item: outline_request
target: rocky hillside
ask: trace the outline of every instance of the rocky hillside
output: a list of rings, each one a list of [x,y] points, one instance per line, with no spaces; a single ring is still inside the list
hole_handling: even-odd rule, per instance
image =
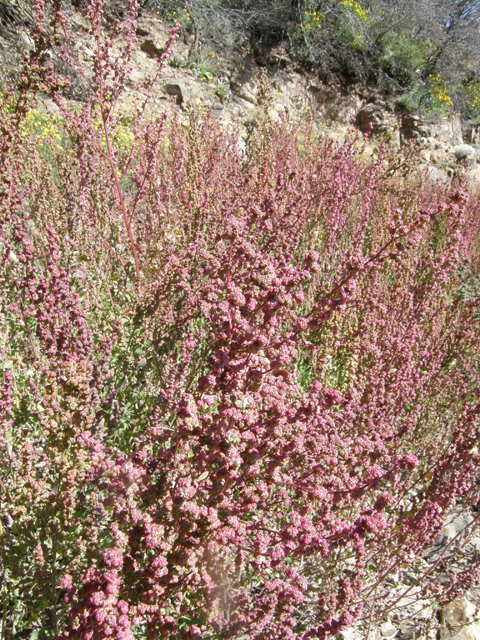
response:
[[[463,125],[459,114],[439,118],[420,116],[406,110],[399,101],[374,88],[359,83],[346,85],[339,77],[323,83],[315,70],[307,70],[294,62],[281,45],[270,50],[264,66],[259,66],[247,47],[228,57],[219,55],[212,47],[204,49],[194,63],[190,58],[193,37],[186,34],[175,43],[175,53],[154,89],[152,108],[160,110],[168,103],[176,104],[187,120],[189,108],[210,109],[224,124],[239,121],[244,132],[256,121],[260,111],[261,76],[265,71],[270,115],[277,119],[283,111],[297,118],[311,118],[321,132],[341,141],[351,135],[351,125],[364,132],[370,132],[369,150],[373,151],[383,142],[400,152],[413,141],[417,146],[421,164],[433,180],[447,184],[457,175],[465,175],[471,186],[476,187],[480,182],[480,148],[477,129]],[[130,81],[132,93],[125,96],[124,105],[127,115],[135,88],[155,69],[168,37],[169,28],[154,12],[144,10],[139,18],[138,39],[134,47],[133,66]],[[15,28],[3,25],[0,35],[0,46],[4,70],[11,71],[17,68],[23,52],[33,46],[27,28]],[[76,55],[87,71],[92,69],[95,56],[85,20],[80,11],[72,10],[71,22],[76,38]],[[82,101],[88,95],[84,79],[72,76],[71,101]],[[55,114],[57,108],[47,98],[41,98],[39,107]],[[120,37],[118,44],[120,50],[125,44]]]

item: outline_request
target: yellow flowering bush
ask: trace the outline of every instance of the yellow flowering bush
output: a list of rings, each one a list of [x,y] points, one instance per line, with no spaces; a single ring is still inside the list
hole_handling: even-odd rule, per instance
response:
[[[363,47],[366,40],[365,31],[370,12],[362,6],[357,0],[342,0],[338,6],[339,10],[335,23],[330,25],[336,35],[353,47],[359,49]],[[313,3],[309,2],[302,14],[302,22],[299,28],[299,35],[305,37],[314,42],[321,38],[328,37],[327,32],[327,16],[320,11],[319,3]]]
[[[25,137],[34,136],[38,138],[40,143],[46,140],[54,141],[58,146],[62,142],[63,136],[59,124],[56,119],[52,114],[37,108],[29,111],[22,122],[21,131]],[[4,99],[4,87],[2,86],[0,90],[0,97],[1,101],[0,110],[3,114],[13,113],[13,107],[14,103],[9,102]],[[1,67],[0,72],[4,71]]]
[[[303,14],[303,28],[306,34],[310,36],[314,35],[321,30],[326,20],[326,16],[318,11],[308,2],[307,9]]]
[[[466,99],[467,105],[469,111],[472,116],[476,117],[480,116],[480,83],[477,79],[467,84],[464,88],[464,94]]]
[[[347,12],[355,16],[362,22],[366,22],[369,16],[369,13],[367,9],[363,8],[361,4],[355,0],[344,0],[340,3],[340,7]]]
[[[344,0],[340,3],[341,15],[341,23],[339,35],[342,39],[346,41],[356,49],[360,49],[364,47],[366,42],[366,37],[365,32],[369,16],[369,11],[363,7],[357,0]]]
[[[27,114],[23,124],[23,133],[27,136],[36,135],[40,142],[47,139],[55,141],[59,146],[62,141],[63,137],[60,127],[55,118],[52,114],[37,109],[33,109]]]
[[[451,110],[453,106],[453,102],[449,90],[448,86],[444,78],[439,74],[429,74],[427,81],[427,86],[429,97],[427,111],[430,113],[439,115],[442,114],[448,114]]]

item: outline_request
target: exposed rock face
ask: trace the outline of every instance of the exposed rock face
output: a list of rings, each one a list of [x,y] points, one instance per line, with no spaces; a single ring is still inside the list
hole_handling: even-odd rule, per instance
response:
[[[474,604],[465,598],[460,598],[446,606],[443,613],[445,626],[440,632],[440,640],[480,640],[480,622],[476,621],[480,615]]]
[[[330,86],[319,83],[311,83],[308,88],[309,92],[314,96],[316,110],[320,112],[326,122],[335,123],[346,126],[350,125],[353,116],[355,117],[362,105],[362,99],[354,92],[345,95],[337,86]]]
[[[446,141],[453,145],[458,145],[463,143],[463,136],[461,120],[459,116],[454,116],[441,122],[429,125],[429,137]]]
[[[399,127],[394,115],[378,104],[368,104],[363,107],[360,110],[357,114],[355,122],[360,129],[365,132],[371,131],[375,133],[383,133],[392,132]]]
[[[268,63],[270,67],[269,80],[271,97],[267,111],[273,119],[278,119],[283,112],[298,119],[308,116],[324,134],[332,137],[341,144],[350,138],[352,121],[359,130],[372,136],[366,152],[372,151],[382,142],[397,150],[413,140],[417,143],[423,167],[433,181],[448,185],[454,176],[463,173],[473,188],[480,188],[480,147],[474,146],[479,140],[478,131],[471,129],[466,133],[468,145],[464,143],[460,118],[454,117],[435,123],[429,123],[417,115],[404,113],[395,104],[364,86],[346,87],[338,83],[322,83],[315,75],[293,69],[286,53],[276,52]],[[158,113],[169,100],[185,111],[187,105],[210,109],[223,124],[239,119],[246,127],[257,118],[262,107],[259,103],[259,69],[250,58],[239,63],[217,59],[215,71],[206,76],[196,69],[194,60],[190,55],[191,43],[187,37],[175,42],[173,64],[164,69],[152,92],[151,113]],[[155,74],[158,69],[159,60],[169,36],[169,28],[148,11],[140,16],[137,32],[139,38],[132,52],[132,69],[128,87],[133,92],[151,74]],[[94,46],[86,32],[84,19],[80,13],[72,12],[72,27],[76,36],[75,46],[79,59],[86,69],[87,76],[92,73],[95,56]],[[87,88],[80,86],[81,78],[74,78],[78,91],[72,93],[69,99],[82,101]],[[55,111],[54,105],[45,98],[42,103],[46,110]],[[127,114],[130,96],[126,95],[124,99]],[[227,86],[229,91],[220,95],[219,88]],[[0,36],[0,47],[8,50]],[[120,38],[118,45],[119,53],[123,45]],[[183,117],[188,120],[187,111]]]
[[[375,136],[381,136],[386,143],[398,149],[401,144],[400,130],[398,120],[389,104],[368,103],[358,111],[355,121],[356,126],[365,133],[370,132]]]
[[[418,115],[412,114],[404,114],[399,120],[399,131],[400,139],[402,144],[408,143],[411,139],[417,142],[422,142],[430,137],[428,128],[422,119]]]
[[[245,101],[249,102],[253,105],[257,105],[258,95],[258,89],[256,85],[252,81],[248,81],[239,88],[238,92],[238,96]]]

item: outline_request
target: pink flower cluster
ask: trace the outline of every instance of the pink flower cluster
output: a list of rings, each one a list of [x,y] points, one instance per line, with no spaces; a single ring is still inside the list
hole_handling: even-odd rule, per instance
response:
[[[112,55],[113,40],[103,40],[104,4],[95,0],[88,8],[99,56],[94,77],[85,76],[93,95],[80,118],[68,110],[55,85],[51,91],[63,111],[67,149],[19,136],[3,148],[10,164],[2,183],[1,318],[9,346],[0,399],[3,515],[14,523],[5,533],[4,575],[32,603],[31,588],[47,606],[24,628],[35,629],[39,619],[58,637],[83,640],[184,637],[190,640],[210,637],[275,639],[326,638],[390,605],[383,583],[399,567],[414,562],[438,537],[448,512],[457,502],[472,506],[478,502],[479,344],[478,296],[465,289],[465,277],[477,281],[480,266],[478,200],[459,187],[450,194],[425,182],[410,165],[406,176],[391,175],[387,150],[369,161],[361,157],[362,138],[341,146],[285,119],[274,123],[266,116],[239,151],[238,131],[224,131],[212,116],[189,113],[188,128],[175,113],[135,124],[131,151],[114,148],[121,116],[116,104],[124,88],[135,34],[135,1],[128,6],[125,29],[130,43],[120,59]],[[438,581],[433,566],[418,583],[437,599],[451,598],[475,580],[479,567],[473,566],[446,586]],[[72,67],[78,65],[64,16],[57,12],[54,23],[66,27],[58,52]],[[14,602],[6,603],[7,629],[13,628]],[[103,135],[95,128],[95,108],[103,124]]]
[[[111,628],[107,611],[116,604],[103,597],[112,570],[122,578],[116,598],[128,603],[128,617],[152,638],[184,631],[192,639],[213,631],[229,637],[298,638],[331,636],[356,621],[371,604],[375,587],[400,565],[413,562],[436,538],[451,506],[476,494],[476,447],[479,406],[472,401],[478,388],[478,325],[473,321],[477,303],[460,304],[458,270],[462,259],[476,260],[477,246],[463,229],[474,208],[456,192],[446,197],[427,186],[402,209],[385,191],[389,185],[381,160],[366,166],[357,159],[354,146],[341,148],[311,139],[309,151],[299,151],[290,123],[266,124],[243,158],[214,120],[194,122],[196,137],[182,136],[180,123],[171,121],[169,156],[159,169],[153,201],[145,197],[146,253],[150,242],[158,247],[154,262],[144,265],[151,283],[136,304],[134,324],[144,327],[143,345],[150,356],[157,384],[152,411],[138,426],[129,452],[111,446],[93,455],[92,481],[122,542],[113,548],[118,567],[105,557],[93,565],[76,597],[66,637],[122,637],[123,627]]]

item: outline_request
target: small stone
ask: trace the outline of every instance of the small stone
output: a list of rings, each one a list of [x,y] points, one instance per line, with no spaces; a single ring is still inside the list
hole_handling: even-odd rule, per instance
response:
[[[361,640],[362,635],[358,630],[353,627],[341,632],[338,636],[338,640]]]
[[[394,626],[390,620],[389,620],[384,623],[380,625],[380,629],[381,637],[384,638],[394,638],[398,633],[398,629]]]
[[[476,609],[475,605],[465,598],[463,597],[455,600],[446,606],[443,613],[445,623],[451,628],[464,625],[474,619]]]
[[[96,57],[96,53],[92,50],[85,46],[83,49],[83,53],[85,58],[88,59],[93,59]]]

